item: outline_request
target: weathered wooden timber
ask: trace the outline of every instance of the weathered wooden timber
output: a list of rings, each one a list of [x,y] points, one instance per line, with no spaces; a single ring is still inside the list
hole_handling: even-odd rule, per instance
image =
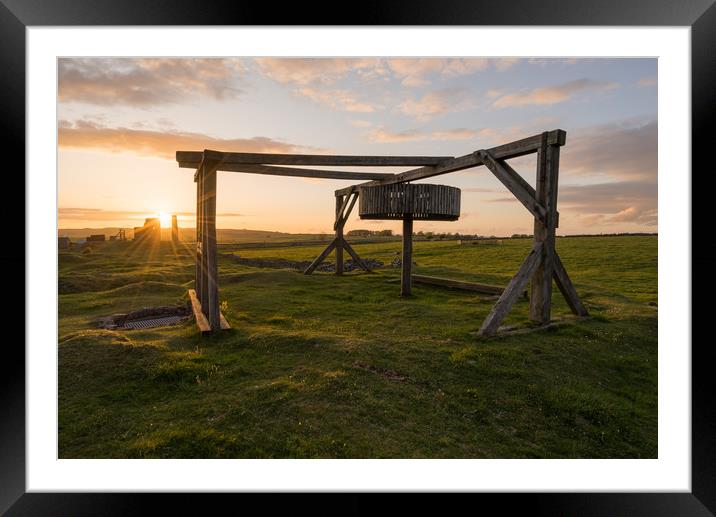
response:
[[[227,164],[292,165],[333,166],[403,166],[434,165],[453,157],[445,156],[441,157],[431,156],[373,156],[351,155],[320,155],[298,154],[249,153],[227,152],[208,150],[202,151],[176,151],[176,162],[185,163],[188,168],[196,168],[205,155],[222,162],[220,169]]]
[[[413,274],[412,277],[413,282],[429,285],[444,287],[448,288],[488,294],[495,294],[499,295],[503,293],[506,288],[488,284],[450,279],[424,275],[419,275]],[[523,290],[520,296],[527,298],[527,290]]]
[[[324,179],[357,180],[367,180],[386,179],[395,175],[391,173],[378,173],[326,170],[264,165],[232,163],[220,163],[218,170],[225,171],[276,176],[299,177],[306,177]],[[197,168],[196,162],[179,162],[179,167],[186,168]]]
[[[371,271],[344,238],[344,227],[355,204],[359,200],[359,214],[362,219],[403,219],[403,253],[401,281],[401,295],[410,295],[412,280],[450,287],[500,294],[500,298],[480,328],[481,335],[493,335],[516,300],[525,294],[525,288],[531,281],[530,318],[545,326],[550,323],[552,284],[554,279],[572,312],[580,316],[588,315],[555,249],[555,230],[558,226],[557,195],[560,146],[566,145],[566,132],[558,129],[488,149],[482,149],[460,157],[392,156],[352,156],[224,152],[211,150],[197,151],[177,151],[176,158],[180,167],[195,169],[194,180],[197,184],[197,236],[195,278],[196,292],[189,291],[198,326],[204,333],[230,327],[219,310],[216,241],[216,171],[228,171],[254,174],[370,181],[335,190],[335,237],[306,270],[306,274],[311,274],[332,251],[336,253],[336,275],[343,273],[343,250],[347,251],[356,263],[366,271]],[[460,213],[460,189],[442,185],[414,184],[409,182],[476,167],[484,164],[530,212],[534,218],[534,246],[522,266],[505,288],[412,274],[412,234],[414,220],[457,220]],[[537,188],[533,188],[505,160],[537,152]],[[398,174],[301,168],[301,166],[371,167],[410,166],[419,167]]]
[[[389,178],[343,188],[335,191],[335,195],[344,195],[354,191],[361,187],[413,181],[484,165],[477,151],[467,155],[443,160],[437,164],[427,166],[397,174]],[[492,148],[487,150],[493,158],[506,160],[537,152],[542,144],[543,135],[536,135],[527,138]],[[564,145],[566,140],[566,133],[560,129],[547,132],[547,143],[554,145]]]
[[[459,219],[460,209],[460,189],[444,185],[403,183],[396,184],[360,187],[359,192],[359,215],[361,219],[370,219],[399,220],[409,216],[412,220],[432,220],[453,221]]]

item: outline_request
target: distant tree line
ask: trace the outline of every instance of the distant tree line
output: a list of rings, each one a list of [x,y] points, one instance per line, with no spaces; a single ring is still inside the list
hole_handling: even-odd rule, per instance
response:
[[[380,236],[393,236],[393,231],[389,229],[379,230],[355,229],[356,230],[351,230],[347,232],[346,236],[357,237]]]
[[[471,234],[444,232],[418,231],[413,234],[416,240],[470,240],[493,239],[512,239],[533,238],[533,234],[516,233],[509,236],[503,236]],[[350,237],[367,237],[376,236],[389,237],[394,235],[392,230],[379,230],[357,229],[348,231],[346,235]],[[635,232],[624,232],[622,233],[580,234],[570,235],[558,235],[558,237],[589,237],[612,236],[648,236],[657,235],[657,233]]]

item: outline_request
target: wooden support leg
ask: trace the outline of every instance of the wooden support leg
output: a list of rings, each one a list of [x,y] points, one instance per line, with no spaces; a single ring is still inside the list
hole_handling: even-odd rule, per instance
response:
[[[359,256],[347,241],[343,240],[343,245],[345,249],[350,255],[355,263],[362,269],[367,272],[372,272],[372,271]]]
[[[309,266],[304,272],[304,274],[311,274],[326,258],[333,250],[336,246],[337,242],[335,238],[324,250]]]
[[[343,255],[343,241],[343,235],[342,212],[344,208],[344,203],[347,202],[347,196],[336,196],[336,213],[335,236],[336,243],[335,250],[335,260],[336,258],[335,271],[335,275],[342,275],[344,270]]]
[[[547,145],[547,133],[544,133],[538,156],[536,191],[536,201],[546,209],[544,222],[535,216],[534,223],[534,238],[535,244],[542,243],[541,249],[542,257],[539,266],[532,276],[530,304],[530,319],[541,324],[547,324],[551,318],[551,307],[552,281],[554,269],[554,261],[557,189],[560,145]]]
[[[403,220],[402,253],[402,261],[401,292],[401,296],[411,296],[411,291],[412,256],[412,244],[413,222],[412,216],[405,216]]]
[[[207,299],[205,312],[212,331],[218,331],[221,327],[221,318],[219,304],[219,297],[217,280],[218,274],[216,228],[216,185],[217,177],[216,166],[205,164],[204,176],[205,204],[206,225],[205,226],[207,234],[205,238],[206,248],[203,252],[206,257],[206,263]]]
[[[568,275],[560,258],[557,253],[554,253],[554,279],[558,287],[565,299],[573,314],[580,316],[588,316],[588,312],[581,302],[581,301]]]
[[[202,227],[203,223],[202,219],[203,209],[203,194],[202,190],[203,182],[203,177],[201,172],[204,168],[200,168],[197,172],[195,179],[197,186],[196,222],[196,244],[195,267],[195,292],[201,304],[202,282],[203,275],[202,272],[202,239],[203,241]]]
[[[543,258],[542,249],[544,243],[536,243],[530,253],[521,266],[517,273],[510,281],[495,305],[484,321],[479,331],[479,335],[493,335],[529,281],[534,272],[540,265]]]
[[[208,304],[208,281],[207,274],[208,230],[207,225],[208,221],[206,191],[207,193],[206,169],[203,164],[200,171],[201,191],[201,253],[200,276],[201,274],[200,284],[201,290],[198,294],[199,300],[202,306],[203,311],[208,319],[208,314],[207,310]]]

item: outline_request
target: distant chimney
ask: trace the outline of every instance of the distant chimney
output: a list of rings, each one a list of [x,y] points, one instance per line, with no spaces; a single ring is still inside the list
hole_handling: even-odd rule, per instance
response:
[[[172,242],[176,244],[180,243],[179,242],[179,232],[177,219],[177,215],[172,215]]]

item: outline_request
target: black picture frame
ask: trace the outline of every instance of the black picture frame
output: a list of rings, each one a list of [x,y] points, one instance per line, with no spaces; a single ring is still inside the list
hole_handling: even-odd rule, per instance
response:
[[[327,25],[533,25],[690,26],[692,43],[692,170],[707,173],[714,167],[708,167],[707,152],[713,146],[709,131],[716,95],[716,10],[713,0],[672,1],[668,0],[622,0],[618,3],[601,0],[574,0],[570,2],[513,0],[500,2],[442,0],[438,2],[366,2],[341,19],[325,20]],[[138,0],[0,0],[0,121],[6,160],[17,159],[13,166],[6,163],[5,180],[15,181],[14,192],[25,192],[23,175],[11,172],[24,170],[25,127],[25,31],[27,26],[148,25],[317,25],[321,13],[336,12],[319,3],[252,4],[233,2]],[[691,493],[474,494],[482,508],[485,502],[498,505],[503,513],[525,508],[534,515],[713,515],[716,511],[716,431],[715,377],[711,371],[714,355],[709,339],[670,345],[692,347],[692,489]],[[25,493],[25,353],[18,340],[6,338],[2,358],[6,366],[0,379],[0,511],[9,515],[127,515],[144,513],[150,508],[148,498],[157,499],[166,513],[178,508],[180,513],[208,513],[213,505],[225,505],[229,496],[192,498],[189,494],[109,494]],[[341,502],[340,510],[322,507],[303,499],[288,503],[294,512],[355,514],[372,512],[385,504],[373,494],[353,495]],[[697,218],[693,210],[696,200],[709,195],[706,189],[693,189],[695,176],[692,172],[692,236],[708,234],[705,218]],[[4,268],[33,274],[25,268],[24,253],[16,241],[12,253],[2,254]],[[692,249],[692,277],[697,278],[715,263],[709,252],[697,253]],[[692,322],[708,321],[709,304],[699,305],[693,299]],[[20,274],[6,275],[6,292],[24,293]],[[280,499],[261,498],[266,511],[287,503]],[[417,498],[422,510],[431,508],[424,499]]]

